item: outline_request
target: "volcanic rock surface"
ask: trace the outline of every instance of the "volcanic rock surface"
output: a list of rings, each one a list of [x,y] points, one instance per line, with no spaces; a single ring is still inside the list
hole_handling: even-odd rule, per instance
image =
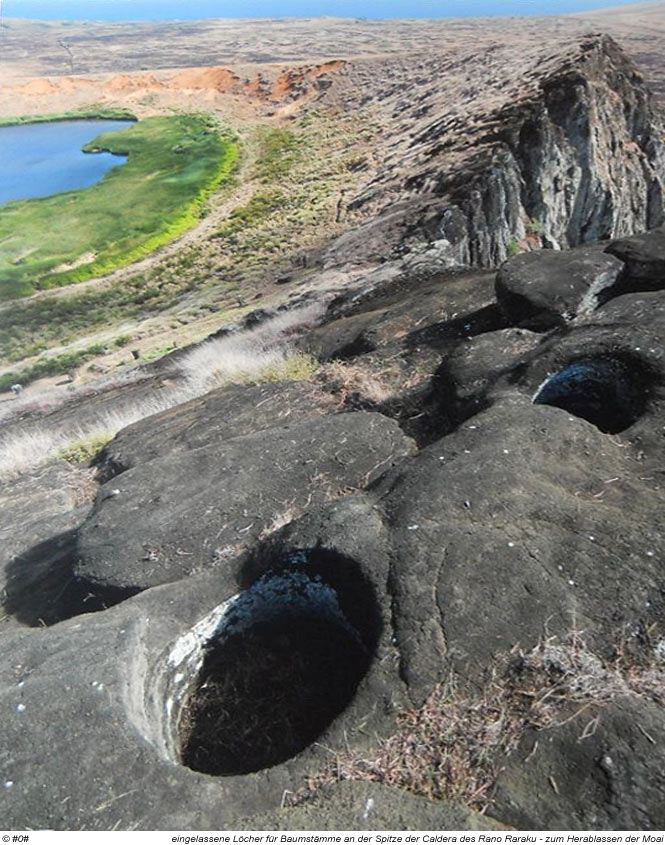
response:
[[[372,347],[351,355],[345,366],[362,367],[371,380],[389,365],[413,376],[381,403],[358,391],[347,404],[314,402],[295,385],[283,384],[293,403],[293,424],[257,412],[253,433],[242,433],[244,408],[261,403],[259,387],[232,388],[149,419],[121,434],[98,461],[104,482],[94,505],[65,495],[70,471],[60,465],[5,485],[2,508],[7,542],[2,671],[3,817],[9,827],[130,827],[178,829],[239,826],[351,826],[420,826],[424,818],[479,830],[494,822],[465,810],[363,783],[324,788],[299,807],[280,809],[285,789],[294,792],[329,764],[328,748],[372,755],[373,736],[390,736],[398,710],[419,705],[453,671],[460,685],[478,685],[518,645],[526,654],[545,638],[563,643],[572,630],[582,631],[590,660],[612,662],[619,634],[636,653],[631,673],[659,673],[665,620],[662,537],[665,277],[655,282],[656,269],[641,290],[611,295],[593,309],[578,307],[589,299],[587,283],[567,287],[567,320],[539,333],[518,327],[523,314],[492,306],[494,273],[408,279],[366,296],[341,296],[312,340],[373,325]],[[662,769],[659,735],[663,698],[614,675],[584,705],[567,704],[556,727],[525,729],[493,787],[488,811],[498,823],[526,827],[661,828],[660,788],[649,773]],[[304,747],[291,722],[297,704],[281,691],[294,682],[306,690],[313,667],[330,659],[325,643],[343,643],[340,682],[347,698],[322,711],[321,739]],[[210,775],[208,708],[243,714],[233,760],[258,759],[250,748],[274,745],[280,761],[246,774]],[[662,229],[596,248],[590,264],[629,274],[653,263],[665,239]],[[589,248],[527,256],[540,292],[531,315],[555,300],[574,267],[587,266]],[[525,263],[520,255],[503,266],[498,279],[518,278]],[[265,676],[271,711],[258,700],[263,660],[274,668]],[[482,323],[468,308],[486,300],[497,316]],[[233,687],[214,679],[217,665],[238,679]],[[219,691],[220,699],[197,700],[200,684]],[[22,515],[39,506],[41,519]],[[222,407],[227,424],[214,423]]]
[[[495,267],[518,249],[542,246],[560,249],[659,226],[663,219],[663,180],[664,160],[662,119],[639,75],[610,37],[592,35],[565,52],[550,54],[535,44],[512,69],[503,44],[488,54],[453,56],[445,60],[423,59],[420,71],[428,77],[453,75],[459,82],[457,103],[442,111],[434,91],[424,92],[415,108],[400,86],[387,84],[378,96],[386,99],[394,109],[387,154],[380,172],[348,206],[358,226],[330,250],[333,257],[346,250],[376,260],[387,244],[394,244],[392,257],[401,256],[407,266],[466,266]],[[388,75],[388,68],[377,65],[372,72]]]

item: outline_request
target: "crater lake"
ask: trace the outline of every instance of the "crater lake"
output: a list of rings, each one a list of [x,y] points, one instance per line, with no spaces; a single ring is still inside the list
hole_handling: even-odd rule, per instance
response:
[[[104,153],[83,153],[81,147],[103,132],[118,131],[133,125],[133,120],[110,120],[88,119],[40,122],[6,126],[0,126],[0,205],[11,200],[36,198],[87,187],[98,182],[108,170],[123,163],[126,157]]]

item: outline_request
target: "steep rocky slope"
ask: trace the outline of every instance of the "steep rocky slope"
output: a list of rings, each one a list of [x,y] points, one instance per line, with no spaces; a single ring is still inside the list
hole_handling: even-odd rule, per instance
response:
[[[337,258],[344,252],[373,259],[410,253],[406,261],[436,266],[496,266],[515,250],[532,247],[564,248],[653,227],[663,221],[663,174],[665,167],[662,119],[641,76],[610,37],[593,35],[564,52],[551,55],[536,46],[522,56],[522,62],[511,70],[500,46],[491,52],[421,64],[420,72],[427,78],[457,79],[456,97],[449,107],[442,106],[445,95],[426,87],[415,103],[388,67],[382,68],[393,84],[378,93],[395,111],[386,125],[383,147],[388,151],[377,176],[348,206],[354,220],[361,223],[332,253]]]
[[[232,314],[259,295],[270,308],[304,292],[385,280],[405,271],[425,273],[463,265],[495,267],[511,253],[544,245],[564,247],[639,231],[662,221],[663,118],[641,75],[610,38],[598,35],[572,40],[566,28],[552,33],[545,46],[536,26],[527,25],[521,41],[509,42],[490,31],[479,44],[461,29],[458,43],[444,42],[445,49],[299,65],[218,67],[94,77],[58,77],[5,84],[2,108],[23,111],[61,111],[65,100],[82,107],[99,101],[130,108],[141,116],[183,108],[206,108],[224,120],[231,114],[243,141],[242,184],[212,205],[210,214],[179,242],[135,266],[93,283],[81,294],[73,290],[47,291],[40,302],[4,304],[0,316],[14,347],[23,336],[32,353],[43,348],[43,333],[51,346],[85,342],[80,322],[65,315],[113,305],[112,320],[138,334],[151,316],[151,353],[173,343],[173,329],[184,324],[190,342],[215,327],[210,315],[221,309]],[[262,125],[285,132],[296,163],[271,182],[261,176]],[[110,343],[109,325],[88,330],[87,347]],[[228,224],[228,214],[256,221],[246,235]],[[57,312],[58,321],[34,332],[40,313]],[[148,283],[150,301],[127,293]],[[92,364],[106,369],[108,361],[100,359]]]

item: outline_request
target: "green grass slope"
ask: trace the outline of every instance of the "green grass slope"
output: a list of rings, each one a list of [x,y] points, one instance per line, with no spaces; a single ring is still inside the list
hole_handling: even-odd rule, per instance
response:
[[[136,120],[134,113],[127,109],[113,106],[106,106],[102,104],[96,104],[91,106],[64,112],[46,114],[26,115],[14,117],[0,117],[0,126],[11,126],[38,123],[75,120],[96,119],[123,120],[123,119]]]
[[[102,134],[85,146],[86,151],[102,150],[129,155],[127,163],[108,172],[100,182],[91,187],[43,198],[11,202],[0,206],[0,301],[26,296],[38,290],[80,281],[134,261],[173,239],[196,223],[200,216],[201,203],[231,172],[237,156],[237,145],[229,138],[224,136],[206,115],[177,115],[148,118],[121,132]]]

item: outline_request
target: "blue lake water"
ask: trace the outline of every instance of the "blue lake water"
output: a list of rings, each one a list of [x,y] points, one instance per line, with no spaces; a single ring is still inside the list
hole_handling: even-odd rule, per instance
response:
[[[127,158],[106,153],[83,153],[81,147],[103,132],[116,131],[133,125],[133,121],[109,120],[73,120],[0,127],[0,204],[10,200],[40,197],[93,185],[110,169],[123,163]]]

